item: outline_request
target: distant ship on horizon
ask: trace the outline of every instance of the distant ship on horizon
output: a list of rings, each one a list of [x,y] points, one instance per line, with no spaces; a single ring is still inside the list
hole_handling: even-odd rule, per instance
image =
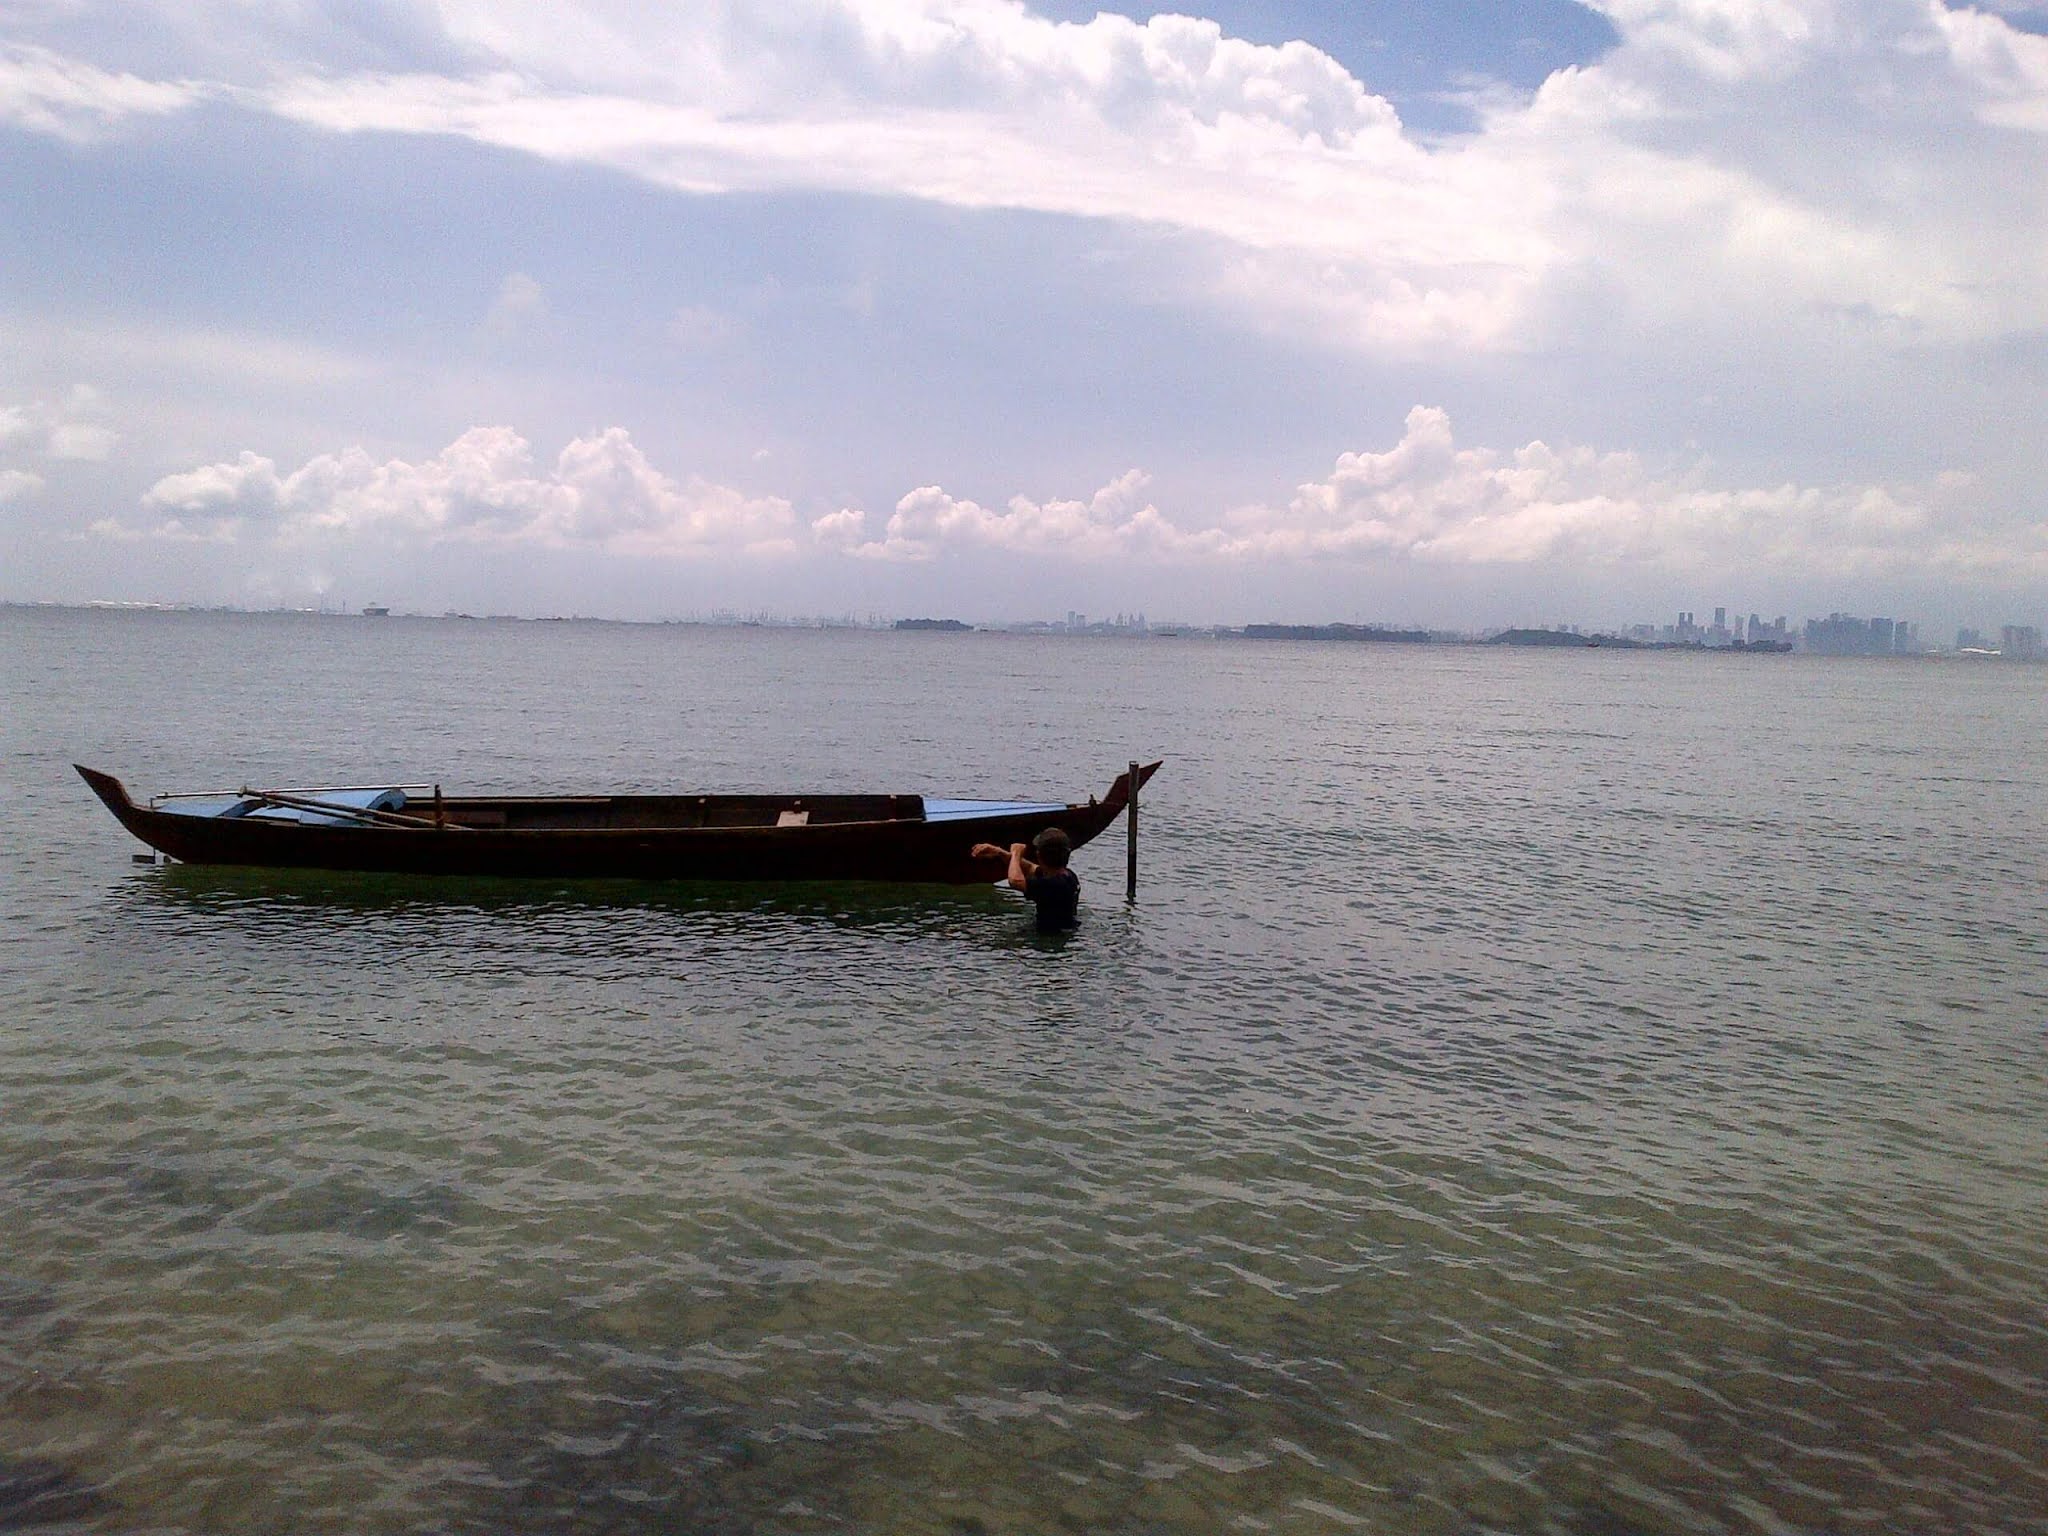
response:
[[[389,617],[391,610],[387,605],[371,604],[366,606],[361,610],[364,617]]]

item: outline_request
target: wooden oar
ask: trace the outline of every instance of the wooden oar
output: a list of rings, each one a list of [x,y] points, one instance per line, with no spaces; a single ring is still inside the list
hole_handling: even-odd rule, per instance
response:
[[[426,783],[393,784],[386,782],[372,785],[342,786],[328,785],[278,788],[262,792],[274,795],[296,795],[309,796],[353,792],[381,792],[387,790],[425,790],[436,787]],[[228,788],[158,794],[151,797],[151,805],[167,800],[198,798],[214,798],[255,793],[246,787],[238,789]]]
[[[240,794],[267,804],[354,819],[375,826],[386,826],[416,830],[474,830],[456,823],[442,822],[387,811],[345,806],[275,791],[254,790],[245,787]]]

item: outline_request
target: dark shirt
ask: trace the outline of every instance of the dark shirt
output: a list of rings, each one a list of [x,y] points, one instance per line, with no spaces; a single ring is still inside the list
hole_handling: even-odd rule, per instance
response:
[[[1028,876],[1024,889],[1025,897],[1036,905],[1037,929],[1042,933],[1060,932],[1077,927],[1079,886],[1078,877],[1070,868]]]

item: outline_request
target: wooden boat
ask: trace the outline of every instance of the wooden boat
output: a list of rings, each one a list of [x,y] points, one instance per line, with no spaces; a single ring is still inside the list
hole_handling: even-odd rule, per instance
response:
[[[1077,803],[938,799],[918,795],[690,795],[450,796],[435,786],[251,790],[161,796],[139,805],[116,777],[75,764],[84,780],[130,832],[156,851],[187,863],[403,873],[517,877],[742,880],[873,880],[969,884],[1002,879],[1001,861],[972,856],[975,844],[1028,841],[1046,827],[1061,827],[1077,848],[1102,832],[1131,803],[1133,773],[1121,774],[1103,799]],[[1135,768],[1140,787],[1161,765]]]

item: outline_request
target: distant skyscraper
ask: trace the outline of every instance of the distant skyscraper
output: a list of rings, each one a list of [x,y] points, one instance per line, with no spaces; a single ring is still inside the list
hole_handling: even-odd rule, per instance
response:
[[[1832,613],[1824,620],[1808,619],[1805,626],[1805,649],[1812,654],[1843,656],[1854,655],[1882,655],[1891,654],[1898,625],[1891,619],[1874,619],[1866,621],[1851,615]]]
[[[2039,659],[2041,653],[2040,630],[2034,626],[2005,625],[2001,630],[2001,653],[2009,659],[2029,660]]]
[[[1957,650],[1983,649],[1984,640],[1981,631],[1974,628],[1961,628],[1957,631],[1956,646]]]

